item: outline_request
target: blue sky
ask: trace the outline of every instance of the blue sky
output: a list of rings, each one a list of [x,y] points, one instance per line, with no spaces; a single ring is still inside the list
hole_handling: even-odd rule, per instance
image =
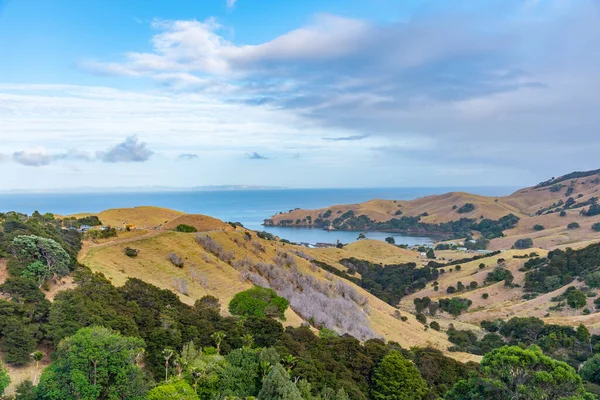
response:
[[[0,190],[124,186],[191,186],[229,184],[326,187],[527,185],[569,171],[596,168],[600,145],[600,49],[600,4],[594,0],[541,0],[439,1],[359,0],[300,1],[200,0],[190,1],[0,0],[0,181]]]

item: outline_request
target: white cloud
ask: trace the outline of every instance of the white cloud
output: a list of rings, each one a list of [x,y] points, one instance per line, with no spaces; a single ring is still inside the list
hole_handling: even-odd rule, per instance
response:
[[[148,148],[146,143],[139,140],[138,135],[133,135],[128,137],[122,142],[118,144],[106,151],[101,151],[97,152],[97,158],[105,162],[115,163],[122,162],[145,162],[155,153]]]
[[[237,0],[226,0],[226,4],[228,9],[234,8],[237,2]]]
[[[34,148],[20,151],[13,153],[13,160],[18,163],[23,165],[37,167],[42,166],[49,165],[52,159],[47,149],[43,147]]]

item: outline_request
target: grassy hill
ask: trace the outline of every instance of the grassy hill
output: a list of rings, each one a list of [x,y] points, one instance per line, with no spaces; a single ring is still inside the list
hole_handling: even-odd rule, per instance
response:
[[[409,201],[377,199],[357,204],[337,205],[315,210],[306,210],[298,209],[277,214],[265,220],[265,225],[303,227],[323,227],[329,229],[402,231],[428,233],[422,229],[431,227],[430,233],[441,233],[452,237],[458,228],[441,227],[447,230],[440,230],[438,225],[465,219],[477,223],[485,219],[496,221],[503,217],[512,214],[520,219],[515,227],[504,231],[504,237],[494,238],[488,246],[493,250],[510,248],[517,239],[532,238],[537,247],[552,248],[592,240],[600,240],[600,233],[591,229],[592,224],[600,222],[600,214],[591,216],[581,215],[582,210],[587,211],[600,195],[600,175],[594,170],[581,176],[570,174],[536,186],[522,189],[508,196],[502,197],[488,197],[460,192],[455,192],[424,197]],[[414,218],[410,223],[397,227],[388,223],[403,219]],[[574,222],[580,225],[580,229],[568,229],[567,225]],[[536,225],[542,226],[544,230],[535,230]]]
[[[221,299],[223,312],[227,313],[227,304],[235,294],[252,286],[248,276],[249,265],[264,264],[312,277],[324,287],[329,288],[342,281],[367,300],[368,305],[365,309],[366,322],[376,335],[395,341],[407,347],[418,346],[431,346],[445,351],[450,344],[444,333],[431,330],[426,331],[411,313],[405,313],[406,321],[399,319],[396,308],[386,303],[355,285],[312,265],[310,258],[330,263],[341,269],[345,268],[337,261],[350,257],[367,257],[381,263],[402,263],[420,261],[420,255],[413,251],[406,250],[377,241],[362,241],[342,249],[311,249],[258,238],[255,233],[241,228],[234,230],[227,224],[223,224],[224,229],[195,233],[184,233],[160,230],[147,231],[143,233],[121,232],[117,238],[95,242],[87,241],[78,260],[93,270],[102,273],[117,286],[124,284],[128,277],[136,277],[159,287],[174,290],[184,303],[192,304],[207,293]],[[222,249],[223,253],[230,253],[234,255],[230,262],[223,261],[219,256],[205,250],[196,239],[198,235],[211,237]],[[293,306],[287,311],[285,325],[299,326],[307,320],[295,312]],[[453,357],[463,361],[479,360],[477,356],[463,353],[451,353]],[[182,268],[177,267],[168,259],[171,252],[176,254],[185,262]],[[123,250],[127,247],[134,248],[140,252],[136,257],[128,257]],[[276,266],[281,256],[289,258],[288,265]],[[179,285],[182,280],[187,281],[186,289],[183,293]]]

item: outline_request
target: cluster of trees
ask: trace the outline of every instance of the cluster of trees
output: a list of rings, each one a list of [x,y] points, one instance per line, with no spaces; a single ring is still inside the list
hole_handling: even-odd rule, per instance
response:
[[[596,170],[584,171],[578,171],[567,174],[557,178],[552,177],[552,178],[546,181],[540,183],[535,187],[538,188],[552,186],[552,185],[569,180],[585,177],[592,176],[600,173],[600,169]]]
[[[374,295],[392,305],[396,305],[400,301],[403,296],[413,293],[426,287],[427,282],[436,280],[439,276],[439,272],[436,268],[429,266],[419,267],[414,263],[386,265],[375,264],[365,260],[361,260],[353,258],[339,260],[341,264],[348,268],[348,272],[345,274],[349,279]],[[361,275],[360,279],[350,276],[357,272]]]
[[[523,238],[516,240],[513,246],[514,249],[527,249],[533,247],[533,240],[530,238]],[[536,229],[539,230],[543,230],[542,226],[541,229]]]
[[[525,278],[524,287],[526,291],[542,293],[550,292],[570,283],[578,276],[584,277],[595,271],[600,263],[600,244],[592,244],[582,249],[576,250],[571,249],[561,250],[559,249],[549,252],[547,257],[543,258],[531,258],[524,265],[523,269],[527,271]]]
[[[475,207],[475,205],[471,203],[465,203],[464,205],[457,209],[458,214],[467,213],[474,211]]]

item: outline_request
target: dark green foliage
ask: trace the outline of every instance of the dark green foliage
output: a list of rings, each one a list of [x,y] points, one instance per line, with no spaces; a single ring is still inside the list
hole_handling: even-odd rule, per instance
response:
[[[1,345],[4,356],[4,361],[10,364],[22,365],[27,364],[31,360],[30,355],[35,349],[36,341],[30,328],[25,323],[23,320],[17,317],[5,319],[3,324],[5,325],[2,331],[3,337]]]
[[[275,317],[285,320],[284,314],[289,304],[287,300],[277,295],[274,290],[260,287],[255,287],[236,294],[229,304],[229,310],[232,314],[246,316],[252,315],[262,317],[268,316]]]
[[[591,382],[595,384],[600,384],[600,354],[596,354],[586,361],[581,368],[580,373],[581,377],[586,381]]]
[[[17,385],[15,392],[15,400],[35,400],[37,399],[35,387],[30,379],[26,379],[28,380],[23,381]]]
[[[77,222],[81,225],[95,226],[99,226],[103,224],[97,216],[87,216],[82,218],[77,219]]]
[[[581,213],[582,215],[587,216],[593,216],[600,215],[600,205],[598,204],[591,204],[590,206],[587,210],[582,210]]]
[[[572,222],[567,225],[567,229],[572,230],[581,228],[580,227],[580,225],[576,222]]]
[[[459,315],[464,311],[466,311],[472,304],[471,300],[458,297],[447,299],[439,299],[440,308],[444,311],[449,313],[455,317]]]
[[[600,169],[596,170],[584,171],[579,171],[573,172],[557,178],[552,178],[546,181],[539,183],[536,188],[542,187],[546,187],[556,183],[563,182],[569,180],[586,177],[595,175],[600,173]]]
[[[125,255],[132,258],[137,256],[139,254],[139,250],[129,247],[125,247],[124,251]]]
[[[188,233],[192,233],[197,232],[197,229],[193,226],[192,226],[185,224],[180,224],[176,226],[175,230],[178,232]]]
[[[541,231],[545,229],[545,227],[543,225],[537,224],[533,226],[533,229],[536,231]]]
[[[339,260],[342,265],[361,274],[361,279],[352,278],[350,280],[358,284],[363,288],[379,298],[393,305],[397,304],[404,295],[420,290],[426,287],[427,282],[436,280],[439,276],[437,269],[429,266],[419,267],[414,263],[389,265],[374,264],[368,261],[351,258]]]
[[[294,383],[293,384],[288,373],[280,364],[276,364],[271,370],[264,382],[261,390],[257,398],[259,400],[279,400],[283,399],[290,400],[303,400],[300,392]]]
[[[522,239],[517,239],[517,240],[513,246],[513,249],[528,249],[532,247],[533,247],[533,240],[529,238],[526,238]]]
[[[591,229],[597,232],[600,232],[600,222],[596,223],[594,223],[591,228],[593,228]]]
[[[495,220],[485,219],[481,220],[478,224],[474,224],[471,229],[481,232],[482,236],[487,239],[491,239],[504,236],[503,231],[514,227],[518,224],[519,218],[513,214],[510,214],[503,217],[496,221]]]
[[[271,240],[276,240],[275,236],[270,233],[263,231],[258,231],[260,232],[256,232],[257,236],[261,239],[268,240],[273,241]]]
[[[425,324],[427,323],[427,319],[425,315],[421,313],[417,313],[415,316],[418,322],[423,323],[421,324]]]
[[[493,283],[496,282],[504,281],[506,286],[510,286],[514,279],[514,277],[511,271],[507,269],[502,266],[496,266],[492,272],[488,273],[485,279],[485,282]]]
[[[394,238],[390,236],[391,237],[387,237],[386,236],[385,241],[390,244],[395,244],[395,240]]]
[[[436,257],[433,249],[431,248],[429,248],[426,253],[426,257],[429,259],[435,259]]]
[[[576,309],[583,308],[586,304],[587,297],[585,293],[579,290],[575,289],[576,290],[571,290],[567,295],[567,304],[572,308]]]
[[[416,400],[423,399],[428,392],[428,388],[426,383],[421,376],[418,369],[409,361],[404,358],[398,351],[392,351],[384,357],[375,370],[372,378],[373,384],[371,392],[372,398],[376,400]]]
[[[436,321],[432,321],[430,324],[430,328],[436,330],[436,331],[440,331],[441,329],[440,324]]]
[[[489,296],[489,294],[487,293],[483,293],[482,296],[483,299],[487,299]]]
[[[106,328],[96,327],[82,329],[73,336],[62,341],[55,354],[56,360],[43,372],[38,389],[41,399],[60,399],[79,398],[102,399],[124,398],[131,399],[144,399],[149,386],[149,382],[141,368],[135,362],[136,357],[143,349],[145,343],[141,339],[123,336]]]
[[[555,290],[573,281],[576,276],[584,276],[588,273],[596,269],[600,263],[600,244],[593,244],[579,250],[573,250],[569,248],[565,250],[554,250],[548,253],[548,258],[532,258],[525,263],[524,268],[528,271],[525,278],[524,288],[528,291],[543,293]]]
[[[565,217],[566,215],[566,211],[562,210],[561,209],[559,216],[561,217]]]
[[[475,208],[475,205],[471,203],[465,203],[464,205],[459,208],[458,209],[457,211],[459,214],[472,212]]]
[[[562,188],[565,185],[559,184],[553,184],[549,189],[550,192],[560,192]]]
[[[438,350],[430,348],[421,349],[417,348],[412,353],[412,360],[421,373],[423,379],[426,381],[429,388],[429,392],[424,399],[437,399],[443,396],[457,381],[467,378],[470,371],[476,368],[472,365],[465,365],[450,358],[444,356],[442,352]]]
[[[501,400],[517,399],[530,400],[559,399],[586,400],[594,397],[586,393],[583,387],[582,381],[574,369],[567,364],[550,358],[544,355],[538,347],[525,349],[515,346],[504,346],[486,354],[481,363],[481,375],[473,374],[466,380],[459,381],[445,397],[448,400],[478,399]]]

